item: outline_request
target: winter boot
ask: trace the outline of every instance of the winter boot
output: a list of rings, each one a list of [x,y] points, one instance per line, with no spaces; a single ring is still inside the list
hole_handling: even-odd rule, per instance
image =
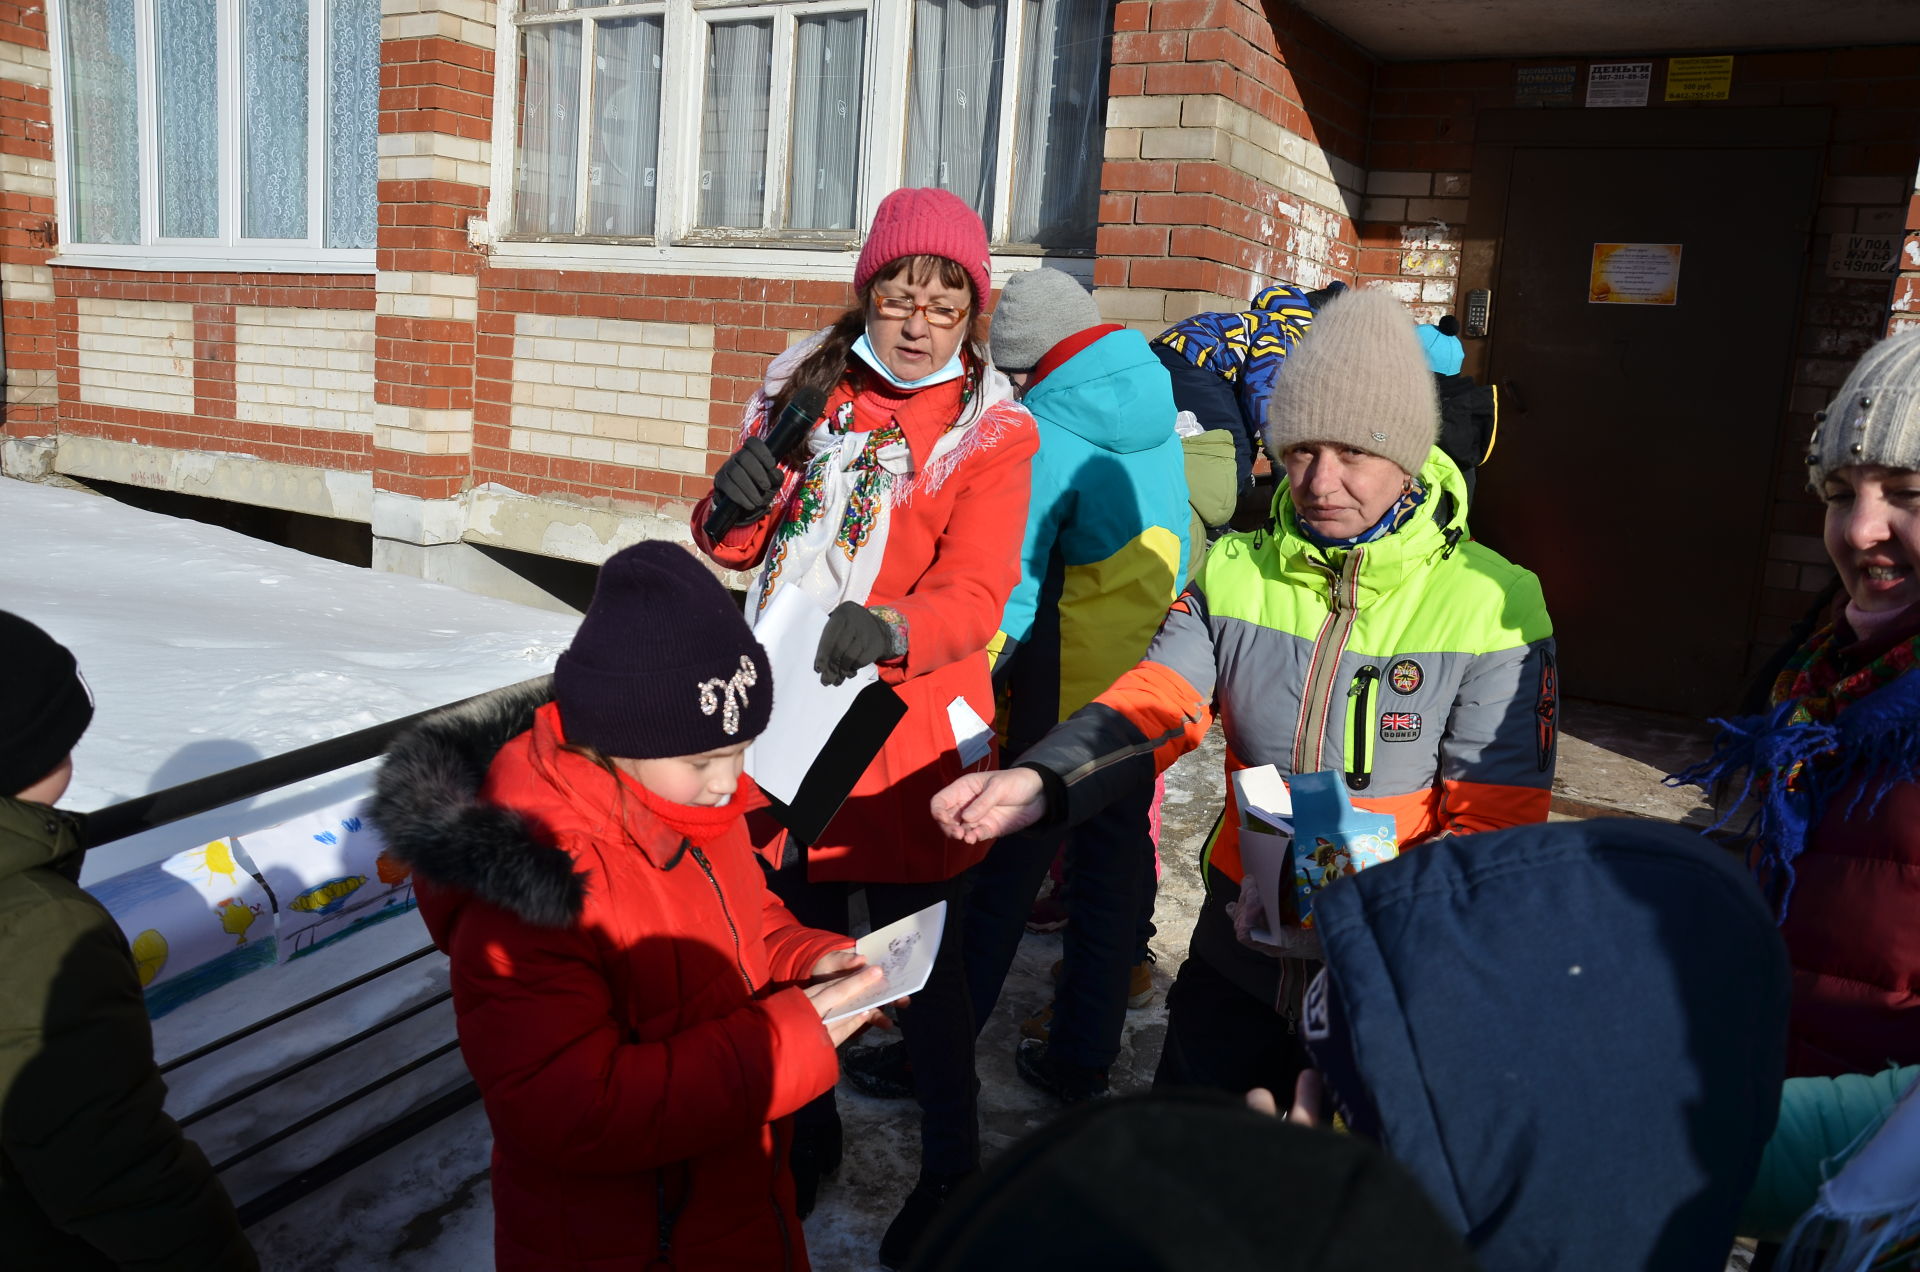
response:
[[[1153,979],[1154,956],[1149,952],[1145,959],[1133,966],[1130,973],[1127,1004],[1130,1009],[1141,1009],[1151,1004],[1155,994]]]
[[[1026,1082],[1064,1104],[1071,1105],[1105,1097],[1111,1094],[1106,1070],[1088,1068],[1057,1059],[1050,1055],[1047,1043],[1029,1038],[1019,1042],[1015,1056],[1015,1069]]]
[[[957,1174],[939,1174],[923,1171],[918,1181],[884,1235],[879,1248],[879,1261],[884,1268],[897,1270],[906,1266],[920,1240],[940,1210],[958,1188],[978,1171],[969,1171]]]
[[[914,1097],[913,1071],[904,1039],[877,1046],[865,1047],[843,1053],[841,1061],[842,1073],[857,1091],[874,1098],[885,1099],[905,1099]]]
[[[821,1179],[836,1172],[843,1155],[843,1134],[842,1125],[837,1115],[829,1122],[805,1126],[795,1125],[789,1161],[794,1179],[797,1217],[803,1220],[814,1211]]]
[[[1044,1043],[1049,1040],[1051,1022],[1053,1015],[1052,1003],[1022,1021],[1019,1030],[1024,1038],[1033,1039]]]
[[[1026,923],[1027,931],[1037,934],[1045,934],[1059,931],[1066,926],[1067,918],[1064,895],[1063,848],[1055,857],[1050,867],[1048,876],[1035,900]]]

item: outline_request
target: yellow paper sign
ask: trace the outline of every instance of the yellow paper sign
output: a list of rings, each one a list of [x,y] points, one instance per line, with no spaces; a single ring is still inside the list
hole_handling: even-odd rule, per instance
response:
[[[1671,305],[1677,304],[1677,288],[1682,250],[1682,244],[1634,243],[1596,243],[1593,248],[1589,303]]]
[[[1665,101],[1726,100],[1729,96],[1734,57],[1721,56],[1669,58],[1665,90]]]

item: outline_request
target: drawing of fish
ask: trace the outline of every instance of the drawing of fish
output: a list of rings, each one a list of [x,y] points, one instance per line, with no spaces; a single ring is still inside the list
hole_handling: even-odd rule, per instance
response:
[[[332,914],[341,908],[349,897],[366,883],[366,875],[355,875],[329,881],[299,894],[290,903],[292,909],[318,916]]]
[[[160,932],[154,929],[147,929],[138,934],[130,943],[140,983],[143,988],[151,984],[165,964],[168,956],[168,944]]]

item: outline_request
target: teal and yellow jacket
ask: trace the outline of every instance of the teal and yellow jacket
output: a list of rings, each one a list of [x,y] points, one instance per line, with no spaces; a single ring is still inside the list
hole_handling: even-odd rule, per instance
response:
[[[1190,514],[1184,451],[1174,429],[1175,409],[1168,375],[1139,333],[1121,328],[1100,337],[1044,375],[1021,399],[1039,425],[1040,445],[1033,461],[1021,576],[1004,611],[999,645],[1009,665],[995,668],[1013,696],[1008,732],[1012,744],[1030,742],[1099,694],[1144,654],[1162,617],[1187,577]]]
[[[1167,612],[1144,659],[1019,758],[1048,779],[1050,815],[1075,824],[1199,744],[1217,713],[1225,736],[1227,770],[1273,763],[1281,774],[1338,770],[1354,806],[1394,816],[1403,848],[1445,833],[1466,833],[1546,820],[1556,759],[1557,676],[1552,628],[1537,577],[1467,537],[1465,484],[1459,469],[1435,446],[1419,476],[1430,495],[1412,521],[1382,540],[1346,549],[1321,549],[1300,533],[1284,481],[1266,527],[1216,540],[1193,582]],[[1226,813],[1206,852],[1209,900],[1195,933],[1194,952],[1267,969],[1246,979],[1246,988],[1271,979],[1274,963],[1235,945],[1223,911],[1243,876],[1229,782]]]

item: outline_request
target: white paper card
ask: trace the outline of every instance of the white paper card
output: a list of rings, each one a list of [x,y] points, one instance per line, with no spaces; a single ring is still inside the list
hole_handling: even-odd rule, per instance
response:
[[[1235,771],[1232,775],[1236,805],[1244,817],[1251,818],[1273,829],[1289,835],[1293,832],[1291,790],[1274,765],[1269,764]]]
[[[746,751],[745,769],[765,792],[786,804],[793,803],[807,774],[836,727],[862,691],[879,678],[873,666],[863,668],[838,686],[823,685],[813,663],[829,615],[798,585],[778,588],[752,630],[769,654],[774,688],[773,708],[768,726]],[[766,691],[758,685],[747,693]]]
[[[943,900],[863,937],[856,944],[857,951],[885,973],[885,980],[873,994],[847,1009],[824,1020],[829,1025],[918,992],[927,983],[940,945],[948,904]]]
[[[948,706],[949,720],[962,765],[969,768],[989,755],[992,742],[992,728],[970,705],[963,697],[956,697]]]
[[[1269,944],[1278,944],[1277,927],[1283,889],[1291,890],[1291,836],[1243,827],[1239,831],[1239,844],[1243,867],[1254,880],[1269,922],[1264,929],[1251,931],[1250,935]]]

